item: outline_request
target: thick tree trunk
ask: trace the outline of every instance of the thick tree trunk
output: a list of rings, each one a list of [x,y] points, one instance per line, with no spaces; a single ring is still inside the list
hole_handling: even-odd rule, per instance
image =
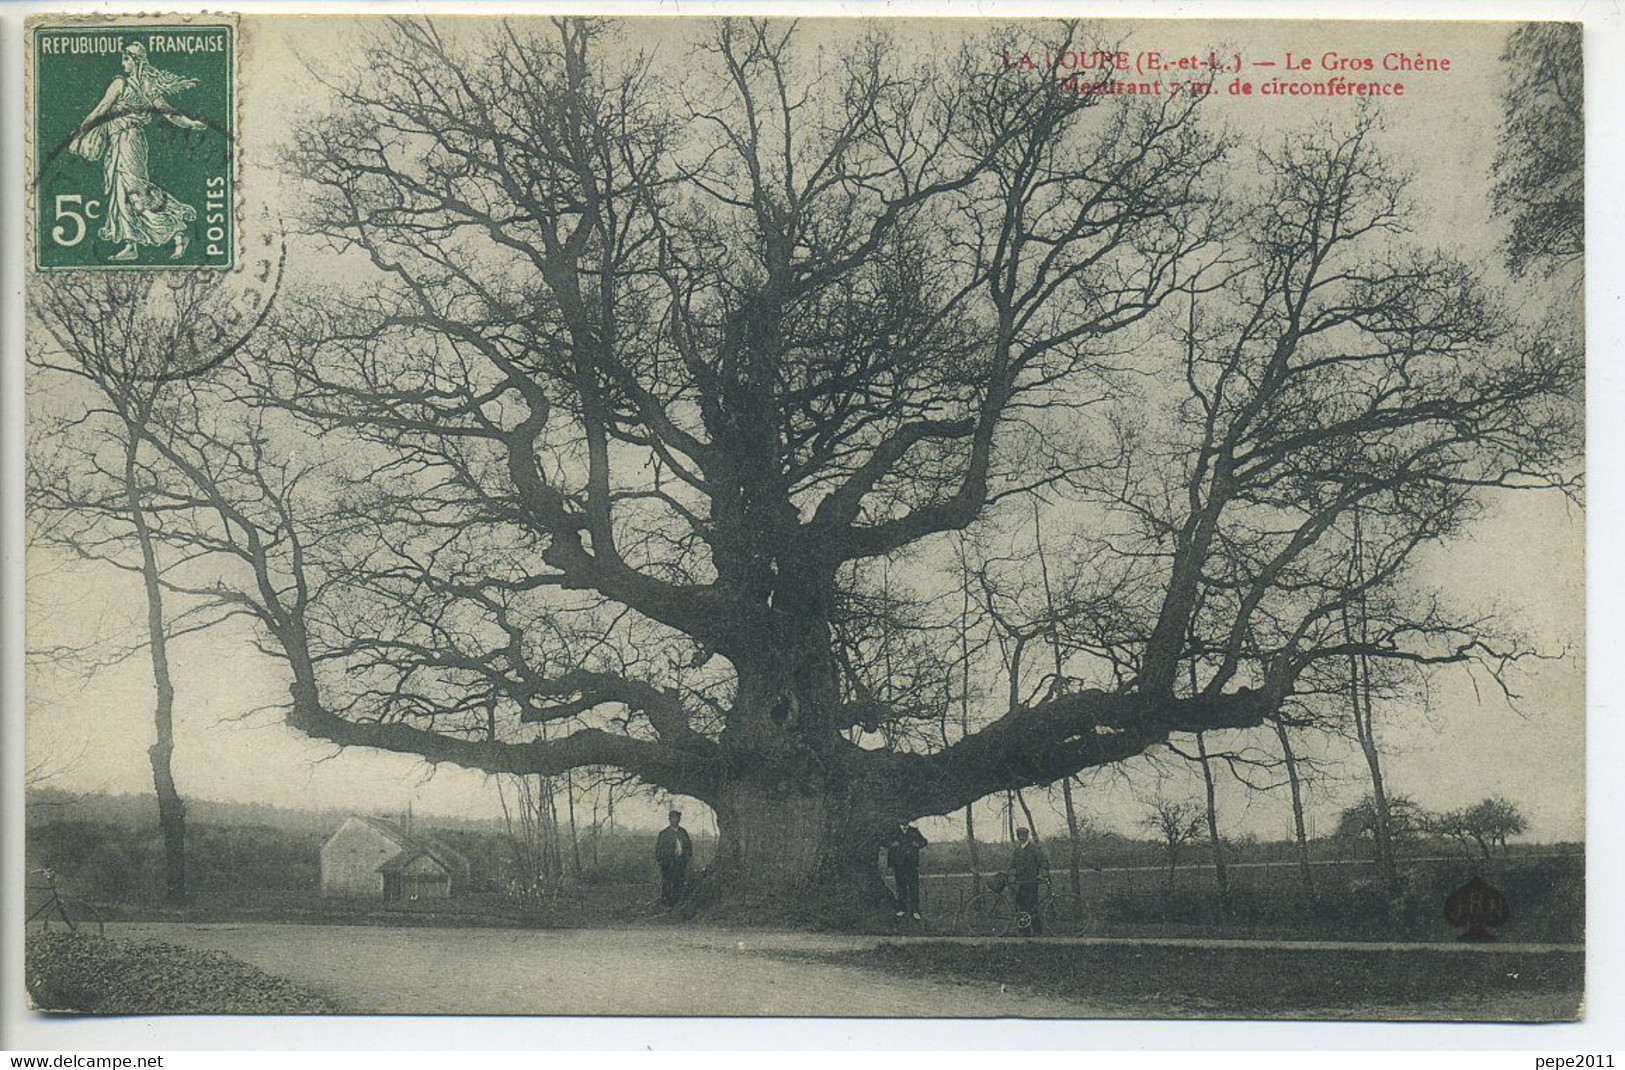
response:
[[[873,754],[848,742],[833,713],[841,702],[827,630],[809,628],[763,650],[761,658],[740,664],[736,701],[722,740],[716,783],[703,798],[717,815],[719,841],[715,878],[699,897],[759,904],[811,920],[879,907],[891,901],[878,864],[880,845],[898,821],[914,818]]]
[[[885,906],[890,899],[878,866],[878,852],[890,821],[876,812],[861,812],[837,786],[812,783],[806,778],[752,777],[726,785],[714,806],[720,834],[716,871],[720,893],[727,899],[780,907],[794,914],[825,914],[833,903],[849,909]]]

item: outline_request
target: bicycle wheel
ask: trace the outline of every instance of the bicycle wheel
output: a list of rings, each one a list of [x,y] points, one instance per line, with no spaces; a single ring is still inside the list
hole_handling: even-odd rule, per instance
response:
[[[1012,931],[1015,923],[1014,911],[1012,905],[1006,896],[988,890],[974,896],[963,904],[956,915],[955,930],[957,934],[971,936],[1002,936]]]
[[[1090,919],[1085,912],[1083,901],[1079,897],[1066,892],[1051,895],[1042,906],[1044,934],[1063,937],[1077,937],[1087,935],[1091,925]]]

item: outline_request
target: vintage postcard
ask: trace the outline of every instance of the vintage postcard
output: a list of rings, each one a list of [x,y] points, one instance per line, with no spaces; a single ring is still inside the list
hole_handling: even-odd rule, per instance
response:
[[[1583,1015],[1585,946],[1583,35],[1578,23],[673,17],[172,15],[34,17],[26,28],[27,244],[27,986],[35,1010],[109,1014],[697,1015],[1555,1021]]]

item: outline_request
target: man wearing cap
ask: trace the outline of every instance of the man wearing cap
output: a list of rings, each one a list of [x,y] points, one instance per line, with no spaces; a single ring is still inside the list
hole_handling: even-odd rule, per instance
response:
[[[1017,842],[1012,852],[1009,874],[1014,887],[1015,906],[1025,923],[1017,928],[1025,935],[1042,936],[1042,918],[1040,912],[1040,880],[1048,869],[1048,861],[1041,847],[1027,828],[1016,828]]]
[[[910,916],[916,921],[921,920],[920,907],[920,852],[929,843],[918,829],[905,822],[898,825],[886,842],[887,862],[893,873],[898,919]]]
[[[684,893],[687,875],[692,855],[692,843],[688,832],[681,827],[681,812],[673,808],[668,814],[669,825],[658,834],[654,853],[661,872],[662,883],[661,900],[668,907],[675,905]]]

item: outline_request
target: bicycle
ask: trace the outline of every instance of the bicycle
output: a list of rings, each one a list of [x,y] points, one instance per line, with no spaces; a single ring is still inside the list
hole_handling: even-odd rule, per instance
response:
[[[49,868],[42,867],[36,871],[44,881],[43,885],[30,885],[26,887],[26,892],[45,893],[47,897],[25,918],[25,925],[39,919],[42,931],[49,931],[52,920],[50,916],[53,910],[70,932],[77,932],[78,926],[70,915],[66,902],[60,894],[56,884],[56,873]],[[100,935],[105,935],[105,923],[100,913],[86,906],[85,911],[89,913]]]
[[[1017,934],[1073,937],[1085,935],[1090,925],[1081,898],[1067,891],[1054,892],[1052,878],[1046,874],[1039,877],[1038,934],[1033,932],[1034,913],[1019,909],[1015,902],[1015,882],[1002,874],[1004,880],[976,894],[960,906],[955,918],[955,930],[959,935],[1004,936]]]

